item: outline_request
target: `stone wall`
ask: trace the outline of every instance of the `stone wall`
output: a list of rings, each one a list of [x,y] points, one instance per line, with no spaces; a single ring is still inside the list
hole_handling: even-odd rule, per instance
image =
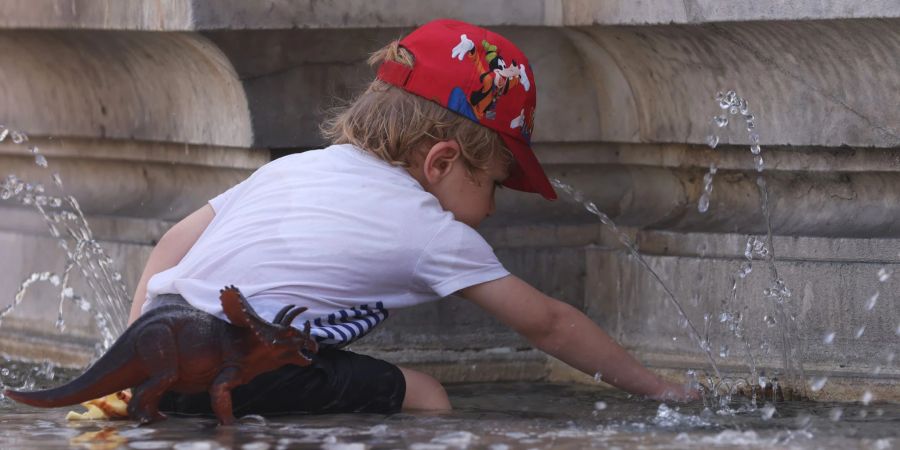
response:
[[[713,115],[721,112],[712,97],[718,90],[733,89],[750,101],[763,149],[779,273],[792,293],[787,308],[795,313],[801,338],[794,346],[809,375],[826,374],[833,380],[818,396],[853,399],[863,388],[894,399],[899,371],[889,352],[898,343],[897,276],[878,282],[878,269],[898,270],[900,148],[900,6],[893,1],[854,2],[825,1],[724,3],[716,1],[371,1],[174,1],[55,0],[41,4],[20,0],[0,4],[0,55],[17,63],[0,65],[0,122],[28,132],[50,162],[49,170],[35,166],[25,147],[0,143],[0,177],[12,172],[27,180],[46,180],[57,170],[81,202],[99,240],[121,265],[128,286],[133,288],[152,245],[170,225],[275,155],[321,146],[316,127],[323,110],[361,88],[373,75],[365,63],[368,53],[433,17],[454,17],[494,28],[520,45],[532,61],[539,90],[535,147],[550,174],[582,191],[636,240],[642,256],[684,305],[692,322],[702,330],[705,313],[711,313],[709,339],[725,370],[745,375],[747,360],[773,374],[783,365],[781,325],[767,326],[775,305],[762,292],[772,284],[764,261],[757,260],[732,299],[732,279],[743,259],[747,236],[766,233],[747,133],[734,123],[714,151],[704,145]],[[508,267],[546,292],[584,310],[653,367],[678,372],[687,367],[705,368],[704,359],[659,285],[599,222],[572,201],[545,202],[536,196],[503,191],[496,214],[481,229]],[[357,348],[427,370],[447,381],[470,380],[568,378],[572,375],[464,300],[452,299],[400,312]],[[54,332],[56,295],[48,289],[35,291],[0,327],[0,350],[18,357],[47,357],[72,366],[86,362],[96,333],[92,321],[74,311],[65,335]],[[22,280],[34,271],[60,270],[61,258],[39,217],[27,208],[0,201],[0,252],[16,263],[0,276],[0,304],[8,303]],[[746,343],[717,322],[724,302],[743,313]],[[711,163],[717,166],[709,212],[697,212],[705,174]],[[871,311],[865,307],[876,290],[881,295]],[[836,332],[832,345],[822,344],[823,334]]]

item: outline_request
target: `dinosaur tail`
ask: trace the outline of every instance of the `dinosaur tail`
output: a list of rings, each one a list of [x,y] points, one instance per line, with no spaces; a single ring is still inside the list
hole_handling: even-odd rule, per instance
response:
[[[6,389],[3,394],[15,401],[38,407],[58,407],[76,404],[97,398],[134,386],[142,381],[141,373],[136,364],[129,364],[129,358],[120,351],[120,343],[124,344],[121,338],[107,352],[80,376],[61,386],[45,390],[25,392]]]

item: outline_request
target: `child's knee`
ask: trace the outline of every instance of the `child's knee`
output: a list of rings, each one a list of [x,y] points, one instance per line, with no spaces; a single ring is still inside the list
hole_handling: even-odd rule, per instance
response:
[[[428,375],[418,371],[406,368],[400,367],[406,382],[406,394],[403,403],[402,410],[450,410],[451,406],[444,387],[435,379]]]

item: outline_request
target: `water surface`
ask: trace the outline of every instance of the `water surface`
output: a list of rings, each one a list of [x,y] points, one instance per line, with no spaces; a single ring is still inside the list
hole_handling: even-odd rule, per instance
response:
[[[702,404],[678,405],[633,398],[624,393],[591,386],[538,383],[479,383],[447,386],[455,411],[436,414],[282,416],[265,418],[247,417],[234,427],[217,427],[214,419],[176,417],[143,427],[129,421],[66,422],[64,417],[69,408],[42,410],[4,402],[0,403],[0,448],[32,449],[41,448],[134,449],[209,449],[234,448],[250,450],[281,449],[408,449],[425,450],[476,448],[496,450],[510,449],[657,448],[758,448],[887,449],[900,447],[900,404],[883,403],[870,405],[805,402],[784,402],[771,408],[749,408],[743,400],[732,403],[732,412],[724,414],[705,410]]]

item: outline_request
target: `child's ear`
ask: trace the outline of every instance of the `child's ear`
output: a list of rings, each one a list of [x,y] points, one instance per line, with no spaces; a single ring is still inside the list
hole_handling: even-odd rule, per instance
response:
[[[441,180],[452,171],[455,161],[461,157],[461,151],[459,145],[455,140],[438,141],[428,150],[423,164],[424,174],[427,181],[431,184],[435,184]]]

